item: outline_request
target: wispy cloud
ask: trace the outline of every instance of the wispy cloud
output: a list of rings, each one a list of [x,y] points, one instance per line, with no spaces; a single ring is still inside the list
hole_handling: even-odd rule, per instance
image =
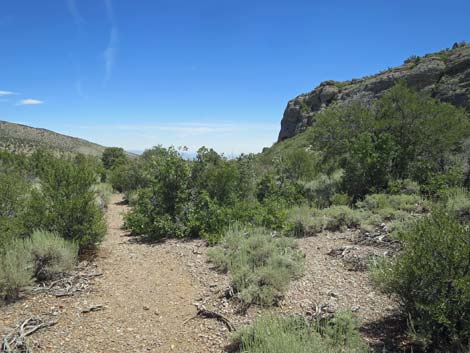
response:
[[[25,99],[18,102],[17,105],[39,105],[44,103],[45,102],[40,100],[34,99]]]
[[[75,81],[75,88],[77,93],[80,97],[84,97],[82,81],[83,80],[79,79]]]
[[[67,0],[67,3],[68,9],[74,20],[77,25],[79,25],[85,22],[84,18],[81,15],[78,9],[77,4],[75,0]]]
[[[12,95],[14,95],[17,93],[9,91],[4,91],[0,90],[0,97]]]
[[[120,146],[128,150],[144,150],[156,145],[171,146],[187,146],[190,152],[195,152],[202,145],[230,155],[235,155],[241,153],[260,152],[263,147],[271,145],[276,138],[279,128],[277,123],[265,123],[210,121],[212,122],[164,122],[145,124],[136,124],[132,123],[116,124],[67,125],[62,133],[68,133],[109,146]]]
[[[226,133],[241,132],[254,129],[259,130],[270,131],[274,129],[278,129],[278,124],[246,123],[182,123],[172,123],[150,124],[120,124],[98,125],[89,125],[73,126],[74,128],[81,129],[102,129],[120,131],[145,132],[158,131],[170,132],[175,133],[181,136],[192,136],[216,133]]]
[[[109,21],[111,25],[108,44],[103,53],[105,64],[105,85],[111,78],[116,59],[119,39],[118,36],[118,29],[111,0],[104,0],[105,2],[106,13]]]

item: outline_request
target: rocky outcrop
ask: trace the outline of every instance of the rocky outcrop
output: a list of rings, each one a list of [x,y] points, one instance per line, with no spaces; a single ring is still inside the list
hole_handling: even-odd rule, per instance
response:
[[[279,134],[278,141],[284,140],[304,131],[309,126],[314,124],[316,115],[334,102],[345,103],[353,101],[360,101],[368,103],[379,97],[399,80],[403,80],[414,89],[427,92],[438,99],[470,110],[470,44],[455,44],[453,48],[421,57],[412,57],[406,60],[404,64],[398,67],[386,70],[375,75],[343,82],[331,81],[323,82],[311,92],[299,96],[288,102],[281,124],[281,130]]]

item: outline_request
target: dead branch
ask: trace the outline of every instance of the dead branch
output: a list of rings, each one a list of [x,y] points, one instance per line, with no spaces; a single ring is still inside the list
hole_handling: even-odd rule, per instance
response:
[[[226,318],[220,314],[217,313],[213,311],[208,310],[202,305],[198,305],[197,308],[197,314],[184,322],[184,324],[193,319],[197,317],[213,319],[215,319],[220,322],[224,324],[230,332],[236,331],[235,330],[235,326]]]
[[[32,317],[25,320],[20,324],[15,327],[12,331],[3,338],[1,347],[0,352],[7,353],[21,352],[22,353],[33,353],[31,348],[27,342],[26,338],[41,329],[47,328],[57,324],[58,320],[51,320],[50,318],[51,314],[43,314],[36,317]]]
[[[58,297],[73,296],[75,293],[85,291],[89,287],[90,279],[104,275],[100,272],[92,272],[86,273],[77,271],[51,282],[47,284],[43,284],[33,289],[33,291],[38,292],[49,293]]]
[[[104,305],[100,304],[95,304],[97,305],[91,305],[90,307],[83,309],[81,309],[80,313],[86,313],[98,311],[103,310],[105,308]]]

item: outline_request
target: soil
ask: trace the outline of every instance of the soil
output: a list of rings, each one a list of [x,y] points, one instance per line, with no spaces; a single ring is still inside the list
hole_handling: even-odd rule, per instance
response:
[[[106,213],[108,233],[95,258],[88,266],[104,274],[91,280],[91,284],[86,290],[67,297],[57,297],[51,293],[29,293],[17,302],[0,308],[0,338],[28,317],[50,312],[57,317],[58,325],[37,332],[28,339],[36,352],[94,353],[103,352],[187,352],[195,353],[224,352],[230,341],[230,334],[224,324],[216,320],[197,317],[197,305],[203,304],[205,308],[221,314],[238,328],[248,324],[266,311],[310,315],[318,306],[325,305],[333,311],[343,308],[350,308],[358,315],[366,338],[373,347],[383,347],[382,322],[386,322],[396,310],[396,305],[392,300],[373,290],[367,272],[350,264],[345,258],[362,258],[371,254],[380,254],[387,250],[377,247],[352,244],[356,235],[353,230],[341,233],[327,233],[319,236],[300,239],[299,245],[306,255],[306,275],[293,283],[278,307],[268,309],[252,306],[246,314],[240,314],[237,301],[225,299],[224,294],[229,285],[228,276],[215,272],[207,259],[207,244],[202,240],[187,241],[171,240],[155,244],[142,243],[129,236],[123,228],[123,214],[129,209],[122,202],[122,195],[114,195]],[[95,305],[103,305],[103,310],[81,312]]]

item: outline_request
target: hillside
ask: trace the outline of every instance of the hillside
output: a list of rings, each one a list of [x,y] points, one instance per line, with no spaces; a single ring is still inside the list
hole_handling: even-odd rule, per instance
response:
[[[64,153],[81,153],[87,155],[100,156],[106,147],[90,142],[86,140],[57,133],[46,129],[36,128],[4,121],[0,121],[0,149],[4,149],[13,152],[24,153],[28,153],[38,148],[49,148]]]
[[[426,55],[422,57],[412,56],[399,67],[390,68],[374,75],[342,82],[332,80],[323,82],[311,92],[302,94],[288,102],[281,123],[281,128],[278,138],[278,142],[290,138],[304,131],[315,122],[317,113],[334,103],[347,104],[353,101],[368,103],[378,98],[398,81],[404,80],[408,86],[416,90],[430,93],[432,97],[470,110],[470,44],[460,43],[462,44],[454,44],[453,48]]]

